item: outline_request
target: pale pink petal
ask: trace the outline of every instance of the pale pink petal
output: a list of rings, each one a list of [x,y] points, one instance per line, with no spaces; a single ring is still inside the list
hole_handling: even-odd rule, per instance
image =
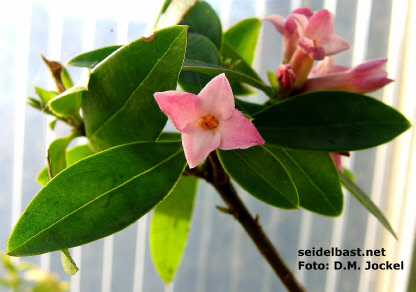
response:
[[[291,14],[300,14],[304,15],[308,18],[312,17],[313,13],[313,12],[310,8],[306,7],[300,7],[302,8],[298,8],[292,11]]]
[[[218,148],[223,150],[240,149],[246,149],[253,146],[265,144],[263,139],[251,121],[247,118],[239,111],[235,109],[230,117],[226,120],[220,121],[218,128],[216,130],[221,133],[221,141]]]
[[[348,42],[344,39],[336,35],[333,34],[328,36],[325,40],[325,41],[320,44],[324,49],[327,56],[333,55],[337,53],[341,52],[350,48],[350,46]]]
[[[192,122],[193,123],[198,120],[198,114],[195,108],[195,103],[197,96],[191,93],[176,91],[167,91],[163,92],[156,92],[154,95],[155,99],[158,104],[160,108],[168,117],[178,131],[182,131],[186,127],[188,123]]]
[[[235,107],[234,98],[231,87],[224,73],[222,73],[211,80],[201,91],[198,95],[196,102],[196,109],[201,115],[206,114],[213,114],[217,119],[221,120],[226,119],[230,116],[232,112]]]
[[[283,35],[285,34],[285,24],[286,20],[282,17],[279,15],[271,15],[266,17],[262,20],[265,20],[270,21],[279,33]]]
[[[308,26],[308,19],[305,15],[301,14],[293,14],[289,16],[295,21],[295,22],[297,26],[299,35],[301,37],[305,36],[306,31],[305,31]]]
[[[371,70],[380,69],[386,64],[387,60],[387,58],[380,58],[376,59],[373,59],[360,64],[353,69],[353,71],[360,72],[365,72]]]
[[[195,167],[206,159],[208,155],[218,147],[220,143],[220,138],[221,134],[217,131],[213,130],[205,130],[198,125],[188,125],[182,133],[182,142],[186,159],[190,168],[194,168]]]
[[[318,11],[309,19],[308,24],[305,30],[305,35],[310,38],[315,40],[320,45],[321,40],[323,40],[329,35],[333,34],[333,17],[331,13],[327,10]]]
[[[312,69],[308,77],[312,77],[324,75],[333,73],[337,73],[346,71],[351,68],[350,67],[338,65],[336,65],[335,60],[332,56],[327,56],[329,57],[325,57],[322,61],[318,62],[316,67]]]

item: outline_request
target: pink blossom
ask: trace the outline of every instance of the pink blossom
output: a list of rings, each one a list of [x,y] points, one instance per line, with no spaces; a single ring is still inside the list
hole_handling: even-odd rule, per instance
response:
[[[317,67],[312,70],[309,78],[304,85],[302,91],[306,92],[324,90],[339,90],[360,93],[362,94],[374,91],[381,88],[394,80],[387,78],[387,72],[382,69],[382,68],[388,60],[385,58],[375,59],[367,61],[355,67],[336,66],[332,58],[327,58],[318,63]]]
[[[295,21],[290,16],[290,15],[295,14],[299,14],[303,15],[307,18],[310,18],[314,13],[308,8],[304,7],[295,10],[290,13],[289,17],[285,19],[279,15],[271,15],[263,19],[271,22],[279,33],[284,37],[283,42],[283,57],[284,63],[289,61],[291,58],[298,45],[299,35],[297,31],[297,27]]]
[[[300,47],[308,53],[313,60],[321,60],[326,56],[332,55],[348,49],[350,47],[347,41],[333,33],[333,22],[334,24],[333,15],[327,10],[320,10],[313,14],[313,16],[308,19],[304,14],[294,14],[290,17],[294,19],[298,29],[299,39],[298,43]]]
[[[175,91],[157,92],[153,95],[160,108],[168,117],[178,131],[182,133],[182,142],[185,154],[189,167],[193,168],[206,159],[210,152],[218,148],[224,150],[239,149],[245,149],[257,145],[263,145],[264,141],[251,121],[247,118],[239,111],[235,109],[234,97],[229,83],[224,73],[220,74],[211,80],[201,91],[197,96],[191,93]]]

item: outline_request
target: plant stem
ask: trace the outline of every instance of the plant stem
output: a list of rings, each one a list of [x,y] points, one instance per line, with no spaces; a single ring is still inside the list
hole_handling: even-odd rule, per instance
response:
[[[251,238],[260,252],[268,262],[282,282],[288,291],[306,291],[297,280],[292,273],[267,236],[263,231],[257,216],[253,217],[239,197],[235,189],[231,183],[230,178],[223,168],[215,151],[209,155],[209,159],[202,168],[186,169],[184,175],[191,175],[202,178],[213,185],[229,208],[230,212],[234,217],[240,223]]]

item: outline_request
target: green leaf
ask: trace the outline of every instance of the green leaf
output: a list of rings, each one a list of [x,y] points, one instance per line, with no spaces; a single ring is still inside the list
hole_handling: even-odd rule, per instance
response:
[[[66,90],[67,89],[68,89],[74,86],[74,85],[68,72],[65,67],[62,67],[61,72],[61,79],[63,84]]]
[[[79,145],[71,148],[66,151],[66,162],[68,166],[72,165],[80,160],[85,158],[94,154],[94,153],[87,144],[83,144],[85,145]]]
[[[209,39],[216,47],[218,51],[221,49],[222,35],[222,28],[220,20],[214,9],[206,2],[202,1],[197,1],[190,11],[185,15],[180,24],[189,26],[188,33],[197,33],[203,35]],[[198,60],[204,61],[198,58]]]
[[[226,44],[236,52],[242,57],[244,61],[251,65],[253,60],[256,48],[259,32],[261,25],[261,21],[257,18],[249,18],[241,21],[237,23],[228,29],[224,34],[224,43]]]
[[[257,80],[263,83],[261,79],[251,66],[235,51],[227,44],[224,44],[224,45],[221,52],[221,57],[229,63],[229,68],[232,70],[240,72]]]
[[[43,106],[41,101],[35,98],[29,97],[28,96],[27,104],[38,110],[43,110]]]
[[[409,128],[411,124],[401,113],[379,101],[373,98],[354,93],[337,91],[322,91],[299,95],[270,107],[254,116],[253,122],[265,141],[270,144],[291,149],[307,150],[331,152],[338,152],[358,150],[377,146],[391,140]]]
[[[158,273],[161,278],[166,284],[170,283],[173,279],[179,266],[186,244],[187,240],[197,187],[197,179],[193,177],[186,177],[182,176],[173,190],[165,200],[164,200],[155,208],[151,223],[150,232],[150,249],[153,262]]]
[[[74,86],[55,97],[48,102],[48,105],[52,112],[59,116],[63,117],[74,116],[80,121],[79,112],[81,105],[81,100],[84,93],[86,92],[87,88],[83,86]]]
[[[154,98],[153,93],[176,89],[178,77],[185,54],[186,40],[186,26],[175,26],[155,32],[152,38],[142,38],[123,47],[99,64],[91,73],[88,85],[88,91],[84,92],[82,100],[82,107],[87,135],[92,151],[98,151],[119,145],[137,141],[154,141],[160,135],[167,121],[166,115],[161,111]]]
[[[181,141],[181,135],[180,133],[168,132],[162,132],[160,136],[157,141]]]
[[[220,65],[220,59],[219,54],[214,44],[206,37],[200,34],[194,33],[188,33],[188,39],[186,52],[185,56],[185,60],[195,60],[202,61],[211,64]],[[198,73],[186,71],[181,71],[179,78],[179,83],[184,91],[193,93],[198,94],[202,89],[213,77],[202,73]]]
[[[115,147],[91,156],[76,163],[65,169],[50,181],[35,197],[28,206],[14,228],[8,241],[6,251],[10,256],[29,256],[69,248],[87,243],[108,236],[125,228],[143,216],[162,200],[172,189],[181,175],[186,163],[180,142],[138,142]]]
[[[74,57],[68,61],[66,65],[74,66],[79,67],[93,68],[101,62],[110,55],[121,47],[120,45],[115,45],[113,46],[109,46],[83,53]]]
[[[251,117],[257,113],[268,107],[265,105],[258,104],[245,101],[241,100],[242,99],[235,98],[235,108],[247,114]]]
[[[66,249],[61,251],[61,260],[65,273],[71,276],[73,275],[79,270],[77,266],[73,260],[68,250]]]
[[[51,91],[45,90],[41,88],[34,86],[35,91],[39,97],[41,101],[42,107],[48,103],[51,99],[58,95],[58,93],[54,91]]]
[[[262,201],[273,206],[285,209],[295,209],[299,208],[299,200],[296,188],[290,176],[278,158],[264,146],[256,146],[248,149],[240,150],[236,150],[218,151],[220,161],[229,175],[244,189],[253,196]]]
[[[56,176],[61,171],[66,168],[66,148],[71,141],[78,135],[77,132],[75,132],[65,137],[61,138],[55,140],[49,145],[47,153],[47,158],[49,170],[49,176],[52,178]]]
[[[239,72],[219,66],[207,63],[194,60],[185,60],[181,70],[186,71],[198,72],[213,75],[218,75],[222,73],[225,73],[230,82],[243,82],[261,90],[267,94],[268,96],[273,97],[273,92],[270,87],[266,86],[263,82],[257,80],[249,76]]]
[[[276,147],[269,145],[264,146],[279,160],[290,175],[296,187],[299,196],[300,206],[306,209],[322,215],[331,216],[337,216],[342,213],[343,205],[343,195],[337,170],[329,154],[327,153],[300,151],[295,151]]]
[[[342,184],[347,188],[350,192],[368,211],[373,214],[386,229],[397,239],[397,236],[390,224],[381,211],[371,200],[364,191],[359,188],[356,184],[347,178],[343,173],[339,172]]]
[[[42,186],[47,184],[50,180],[48,169],[48,167],[46,166],[44,167],[43,167],[41,171],[37,174],[36,179],[37,182]]]
[[[179,24],[180,22],[188,11],[190,11],[197,1],[198,0],[172,0],[169,5],[166,9],[161,17],[155,27],[156,30],[159,29],[168,27]],[[164,5],[164,7],[166,3],[165,1]]]
[[[222,49],[221,53],[221,57],[223,61],[223,65],[228,68],[232,70],[240,72],[257,80],[262,83],[264,83],[251,66],[236,52],[226,43],[224,43]],[[232,83],[231,85],[233,89],[233,93],[236,95],[246,95],[254,93],[248,86],[240,83]]]

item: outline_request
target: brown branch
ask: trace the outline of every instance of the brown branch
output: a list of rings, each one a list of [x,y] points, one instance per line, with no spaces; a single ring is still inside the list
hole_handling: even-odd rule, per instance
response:
[[[289,291],[306,291],[297,280],[292,273],[267,236],[263,231],[259,221],[258,215],[253,217],[239,197],[235,189],[231,183],[228,175],[223,168],[215,151],[209,155],[209,158],[202,168],[186,169],[184,175],[191,175],[202,178],[213,185],[227,205],[229,212],[240,223],[251,238],[260,252],[265,258],[284,285]]]

